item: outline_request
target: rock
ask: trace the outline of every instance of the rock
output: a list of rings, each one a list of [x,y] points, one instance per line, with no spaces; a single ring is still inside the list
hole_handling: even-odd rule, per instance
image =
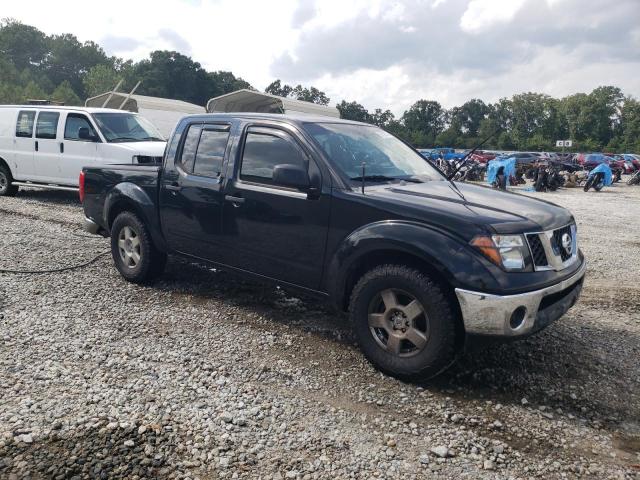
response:
[[[495,464],[492,460],[486,459],[483,464],[483,468],[486,470],[494,470],[495,468]]]
[[[447,447],[445,446],[439,446],[435,447],[432,447],[429,451],[438,457],[442,458],[446,458],[455,456],[454,452]]]
[[[428,455],[426,454],[422,454],[419,459],[420,463],[424,465],[429,464],[430,460]]]
[[[124,446],[129,448],[134,447],[135,443],[133,440],[127,440],[124,442]]]

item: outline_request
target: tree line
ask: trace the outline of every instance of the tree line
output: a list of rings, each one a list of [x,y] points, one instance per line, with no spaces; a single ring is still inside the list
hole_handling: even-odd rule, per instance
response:
[[[108,55],[99,45],[92,41],[81,42],[72,34],[47,35],[36,28],[11,19],[0,21],[0,104],[23,103],[31,99],[45,99],[63,102],[67,105],[83,105],[85,99],[114,89],[119,81],[123,80],[120,91],[129,91],[141,80],[141,85],[135,93],[181,100],[204,106],[210,98],[244,88],[252,88],[249,83],[227,71],[209,72],[189,57],[174,51],[153,51],[147,59],[135,62]]]
[[[343,118],[375,124],[399,136],[417,147],[445,146],[459,148],[471,148],[481,140],[495,133],[484,147],[505,150],[528,150],[547,151],[556,150],[555,140],[572,139],[574,151],[640,152],[640,102],[613,86],[601,86],[588,93],[578,93],[561,98],[533,92],[517,94],[489,104],[480,99],[472,99],[459,106],[448,109],[436,101],[424,99],[416,101],[398,118],[390,110],[377,108],[370,111],[356,101],[341,100],[336,106]],[[249,83],[227,71],[208,71],[189,57],[174,51],[152,51],[149,58],[136,62],[110,56],[95,42],[81,42],[71,34],[47,35],[34,27],[6,18],[0,24],[0,103],[23,103],[31,99],[48,99],[63,102],[68,105],[82,105],[86,98],[111,90],[122,78],[124,91],[130,90],[139,81],[143,82],[135,93],[181,100],[204,106],[210,98],[244,88],[254,89]],[[285,85],[278,79],[266,87],[266,93],[327,105],[331,101],[325,93],[314,87]]]

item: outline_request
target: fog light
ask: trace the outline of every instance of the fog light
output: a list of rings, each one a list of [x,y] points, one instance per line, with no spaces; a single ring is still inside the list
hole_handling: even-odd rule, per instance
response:
[[[519,306],[512,314],[510,320],[510,326],[514,331],[521,327],[524,323],[527,310],[524,306]]]

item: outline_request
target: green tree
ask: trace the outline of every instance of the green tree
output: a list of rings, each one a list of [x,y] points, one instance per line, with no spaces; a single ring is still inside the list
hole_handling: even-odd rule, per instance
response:
[[[281,80],[277,79],[270,84],[265,88],[265,93],[282,97],[289,97],[293,90],[292,86],[286,85],[282,85]]]
[[[122,75],[109,65],[101,64],[91,67],[83,79],[84,90],[87,97],[92,97],[114,89],[122,77]]]
[[[64,81],[54,90],[51,96],[51,99],[56,101],[61,102],[65,105],[74,106],[80,106],[84,104],[73,89],[68,81]]]
[[[284,86],[279,78],[266,87],[265,92],[274,95],[285,97],[293,98],[298,100],[305,101],[321,105],[329,105],[330,99],[326,94],[315,87],[303,87],[301,84],[294,87],[284,84]]]
[[[345,102],[347,101],[343,100],[336,106],[340,113],[340,117],[344,119],[363,122],[370,122],[371,118],[368,111],[360,104],[354,101],[350,102]]]
[[[49,95],[35,82],[31,81],[23,89],[21,94],[20,103],[25,103],[29,100],[39,100],[48,99]]]
[[[11,19],[5,19],[0,22],[0,53],[14,65],[16,69],[21,70],[28,68],[40,67],[45,59],[49,51],[45,34],[34,27],[20,23],[21,22]]]
[[[408,136],[412,144],[421,147],[433,145],[438,134],[442,131],[444,123],[444,112],[440,104],[435,101],[423,100],[419,100],[412,105],[402,116],[402,122],[408,131]]]
[[[79,92],[82,96],[86,95],[84,90],[83,79],[90,69],[97,65],[108,65],[113,67],[115,59],[107,57],[103,49],[93,42],[80,43],[75,36],[70,34],[63,34],[48,37],[49,52],[43,65],[47,75],[54,85],[58,85],[65,81],[70,83],[74,91]]]
[[[370,123],[386,129],[388,129],[396,122],[394,114],[389,110],[383,110],[377,107],[371,115],[370,113]]]

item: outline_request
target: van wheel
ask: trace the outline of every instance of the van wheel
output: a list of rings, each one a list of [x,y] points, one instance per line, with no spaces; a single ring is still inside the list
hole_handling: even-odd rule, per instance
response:
[[[453,310],[439,287],[423,272],[401,265],[382,265],[371,270],[362,277],[354,288],[350,303],[350,317],[360,347],[367,359],[383,372],[407,381],[425,380],[440,373],[454,362],[456,351],[456,331]]]
[[[18,186],[12,184],[13,179],[10,170],[4,165],[0,165],[0,196],[14,196],[18,192],[19,188]]]
[[[111,228],[111,249],[116,268],[126,280],[135,283],[143,283],[154,279],[162,273],[166,264],[167,256],[153,245],[150,234],[147,228],[137,215],[131,212],[123,212],[117,216]]]

